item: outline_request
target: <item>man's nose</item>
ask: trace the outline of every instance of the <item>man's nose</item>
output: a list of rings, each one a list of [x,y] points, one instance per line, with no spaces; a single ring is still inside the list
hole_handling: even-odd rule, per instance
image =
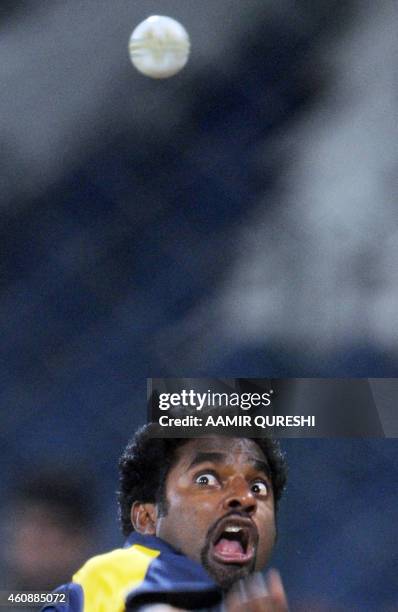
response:
[[[249,483],[243,478],[236,477],[230,483],[225,497],[223,503],[224,508],[229,511],[235,509],[244,511],[248,514],[253,514],[257,506],[257,501],[252,491]]]

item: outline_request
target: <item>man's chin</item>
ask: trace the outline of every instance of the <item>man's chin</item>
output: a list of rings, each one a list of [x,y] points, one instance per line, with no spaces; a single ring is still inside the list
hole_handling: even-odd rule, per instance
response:
[[[225,563],[217,559],[207,551],[204,551],[202,558],[202,565],[217,584],[225,591],[229,590],[235,582],[247,576],[253,572],[255,564],[255,558],[249,563],[240,564],[236,563]]]

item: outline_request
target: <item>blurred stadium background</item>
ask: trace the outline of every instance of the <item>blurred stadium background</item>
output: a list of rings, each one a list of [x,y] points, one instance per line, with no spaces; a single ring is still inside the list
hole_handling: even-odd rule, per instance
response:
[[[146,376],[396,376],[398,371],[398,291],[397,132],[396,109],[397,7],[393,0],[297,0],[201,0],[146,0],[106,2],[102,0],[3,0],[0,7],[1,253],[1,469],[0,482],[7,503],[16,478],[28,470],[51,465],[93,477],[98,504],[93,538],[96,552],[118,544],[114,499],[117,457],[130,432],[144,420]],[[279,563],[294,601],[324,600],[344,609],[393,610],[397,556],[389,514],[396,508],[397,453],[395,441],[289,441],[285,443],[293,466],[286,515],[282,514]],[[127,42],[134,25],[156,12],[180,19],[191,35],[192,55],[186,70],[173,79],[157,83],[134,72],[127,54]]]

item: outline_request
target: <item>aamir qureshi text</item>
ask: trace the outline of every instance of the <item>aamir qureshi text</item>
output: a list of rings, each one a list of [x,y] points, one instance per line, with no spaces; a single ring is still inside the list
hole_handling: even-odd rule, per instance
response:
[[[315,416],[293,415],[257,415],[253,417],[250,415],[239,415],[231,416],[225,415],[201,417],[189,415],[179,418],[166,415],[159,416],[159,425],[163,427],[254,427],[264,428],[273,427],[315,427]]]

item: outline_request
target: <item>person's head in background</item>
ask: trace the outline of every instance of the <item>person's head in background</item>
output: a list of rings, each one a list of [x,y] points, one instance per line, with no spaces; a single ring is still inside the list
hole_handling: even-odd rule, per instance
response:
[[[27,474],[15,484],[12,498],[6,518],[6,529],[8,544],[6,557],[7,573],[7,587],[28,590],[51,590],[61,583],[67,582],[93,548],[92,526],[95,522],[95,504],[93,498],[92,486],[88,486],[87,479],[80,474],[72,475],[64,470],[35,470],[34,474]]]
[[[135,531],[143,535],[156,535],[188,557],[202,564],[218,585],[227,590],[239,579],[264,568],[269,560],[276,537],[276,508],[285,484],[286,470],[284,459],[277,442],[268,438],[256,439],[222,436],[214,436],[189,439],[159,439],[151,436],[151,428],[147,427],[137,433],[126,449],[120,461],[121,484],[119,497],[121,521],[125,536]]]

